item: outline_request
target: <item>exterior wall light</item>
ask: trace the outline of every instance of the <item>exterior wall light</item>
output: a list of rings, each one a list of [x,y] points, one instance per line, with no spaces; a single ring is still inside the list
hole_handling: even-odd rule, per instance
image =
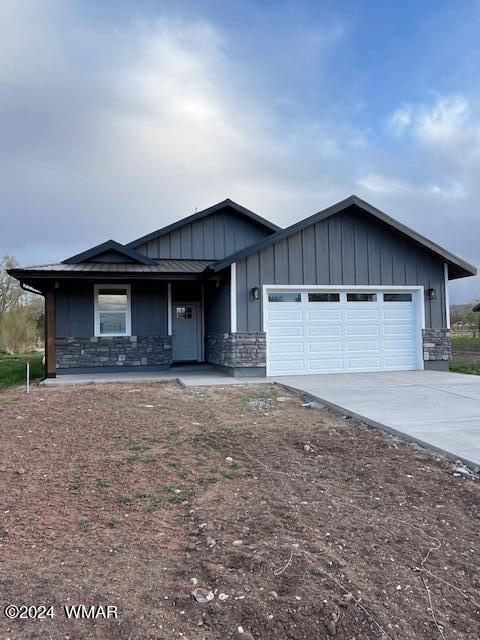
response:
[[[437,297],[437,292],[435,288],[432,288],[428,289],[428,296],[429,300],[435,300]]]
[[[258,300],[260,297],[260,291],[258,287],[253,287],[252,290],[252,295],[253,299]]]

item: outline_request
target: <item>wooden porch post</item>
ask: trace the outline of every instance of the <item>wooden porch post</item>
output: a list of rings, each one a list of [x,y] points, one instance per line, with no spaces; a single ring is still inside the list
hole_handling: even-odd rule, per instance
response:
[[[55,330],[55,292],[53,289],[47,291],[45,295],[45,336],[46,358],[46,364],[45,369],[46,377],[56,377],[56,353]]]

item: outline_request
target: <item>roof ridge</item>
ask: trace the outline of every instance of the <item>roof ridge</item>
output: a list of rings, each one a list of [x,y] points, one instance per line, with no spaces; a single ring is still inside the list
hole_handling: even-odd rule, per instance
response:
[[[156,230],[150,233],[140,237],[126,244],[126,247],[134,249],[147,242],[158,238],[186,225],[190,223],[208,216],[226,207],[230,207],[240,214],[245,216],[269,229],[273,232],[278,232],[281,228],[273,223],[229,198],[226,198],[220,202],[207,208],[178,220]]]

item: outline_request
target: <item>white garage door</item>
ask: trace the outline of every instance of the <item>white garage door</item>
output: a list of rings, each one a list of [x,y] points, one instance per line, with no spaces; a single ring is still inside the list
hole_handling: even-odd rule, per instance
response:
[[[267,334],[267,375],[282,375],[417,369],[423,366],[421,343],[421,319],[418,306],[421,302],[418,290],[367,291],[349,290],[277,290],[273,288],[266,291],[265,312],[265,326]]]

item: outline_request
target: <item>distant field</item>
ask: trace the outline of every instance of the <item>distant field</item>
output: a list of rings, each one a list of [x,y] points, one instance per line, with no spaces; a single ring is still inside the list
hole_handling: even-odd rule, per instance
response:
[[[31,382],[40,379],[44,376],[44,369],[42,363],[43,353],[35,352],[33,353],[26,353],[13,356],[4,353],[0,353],[0,389],[6,388],[22,384],[26,379],[26,371],[25,360],[29,359],[31,363],[31,370],[30,374]]]
[[[480,349],[480,338],[474,338],[470,336],[452,336],[451,340],[452,342],[452,347],[469,347],[475,349]]]
[[[480,338],[475,338],[468,336],[452,336],[452,359],[450,363],[450,370],[455,372],[476,375],[480,375]]]

